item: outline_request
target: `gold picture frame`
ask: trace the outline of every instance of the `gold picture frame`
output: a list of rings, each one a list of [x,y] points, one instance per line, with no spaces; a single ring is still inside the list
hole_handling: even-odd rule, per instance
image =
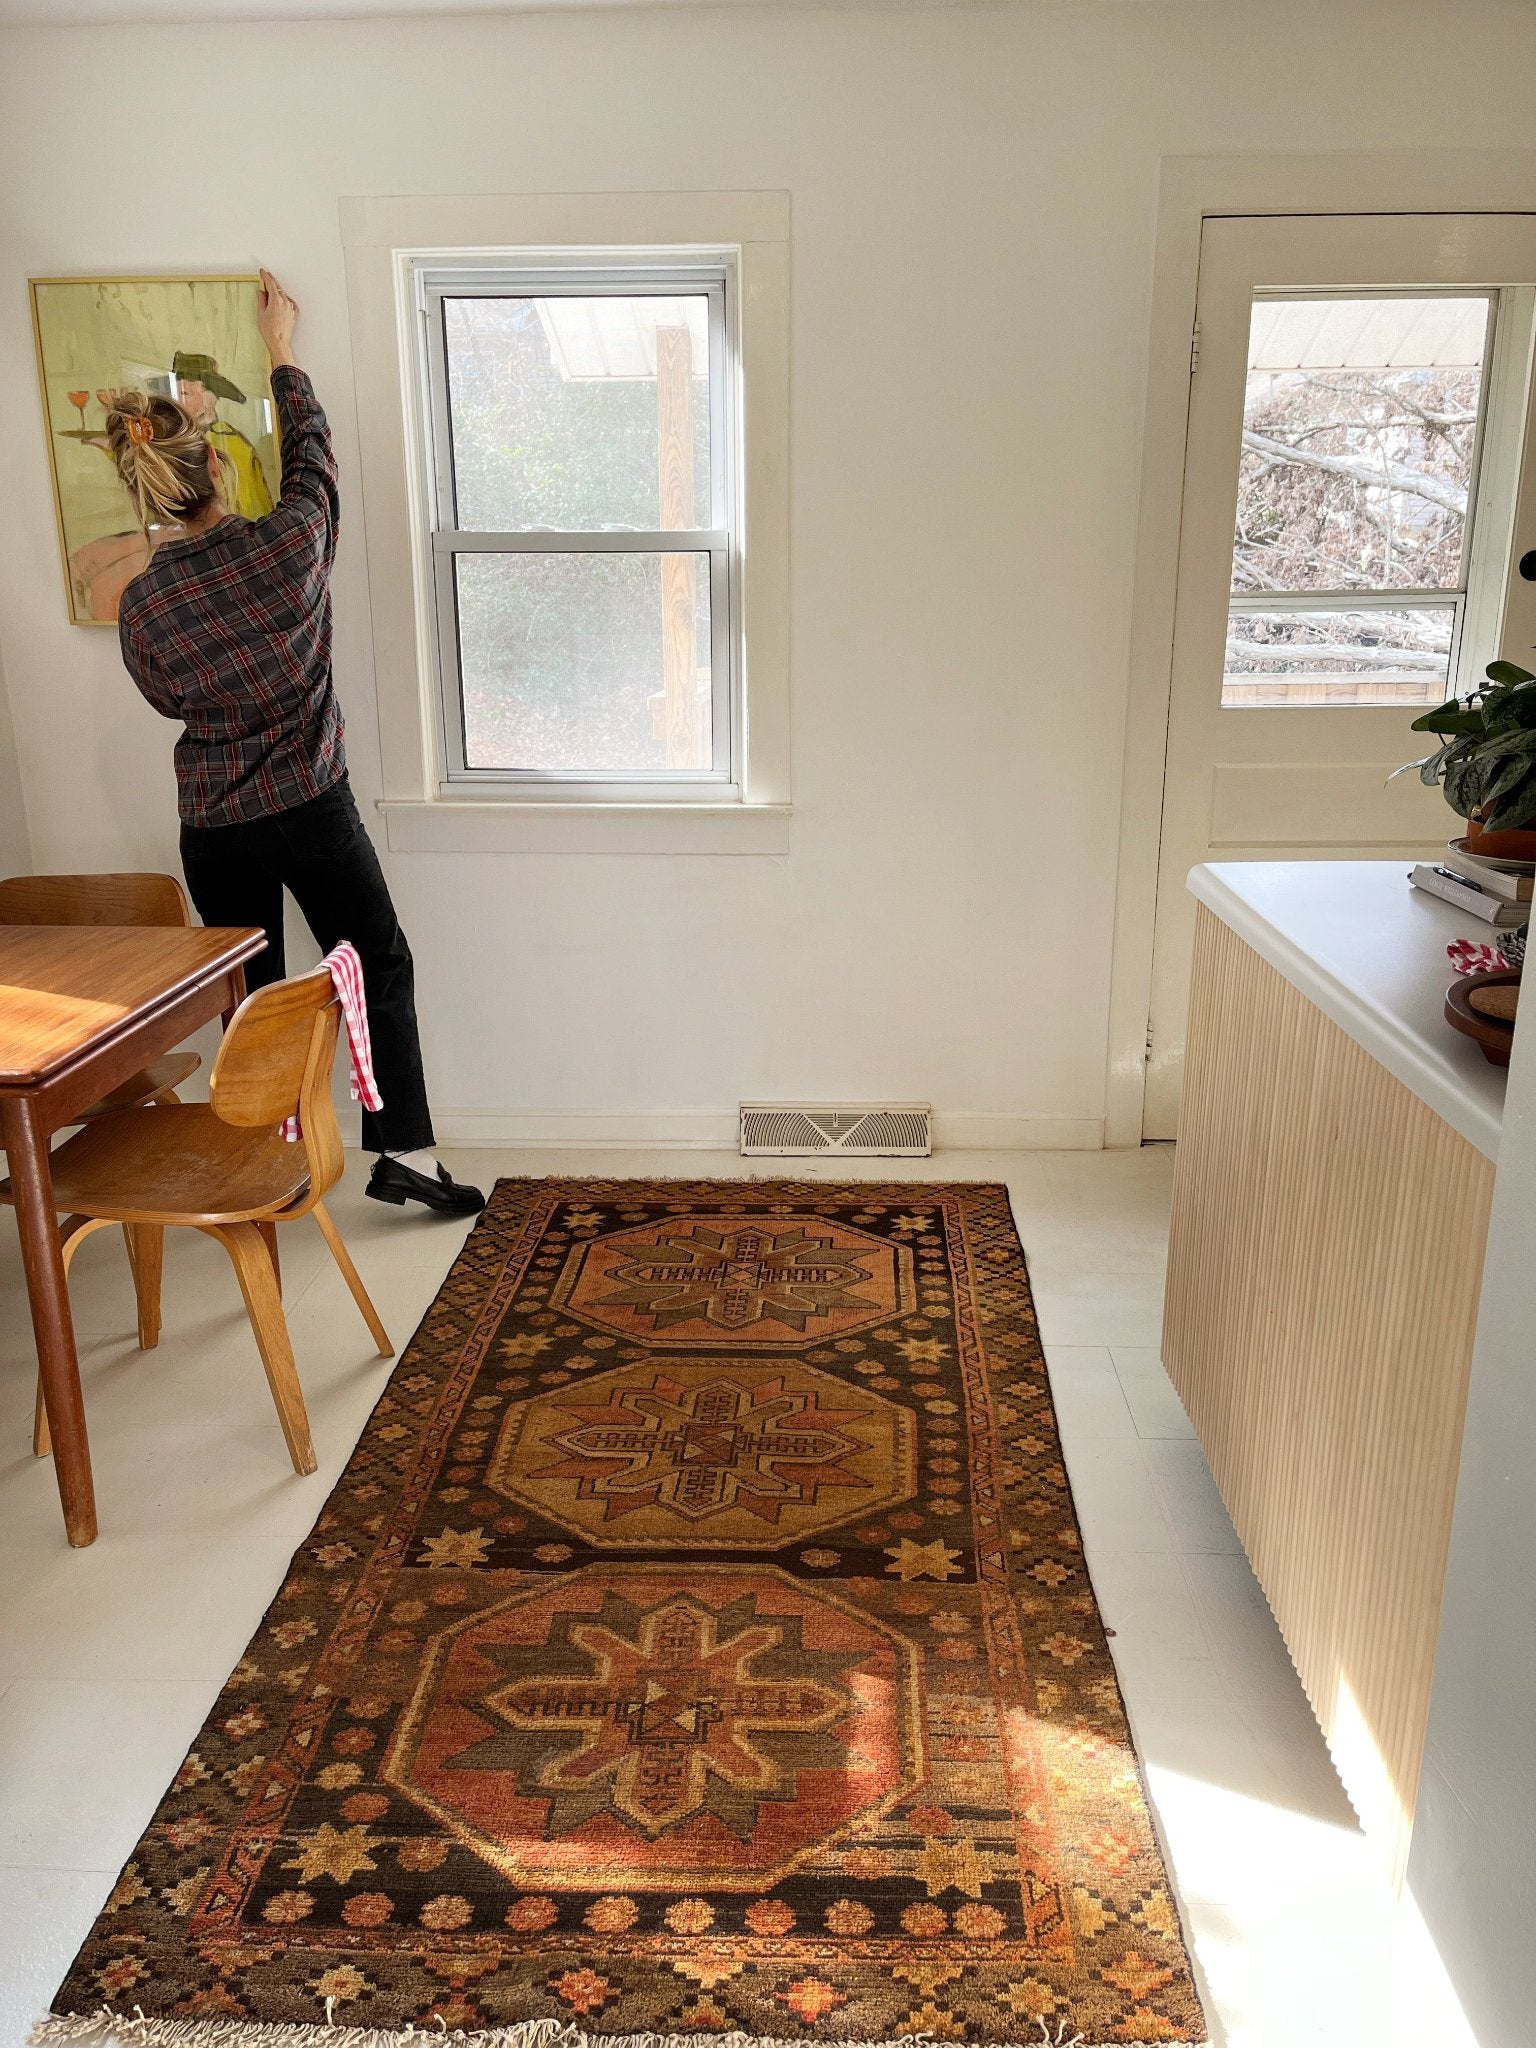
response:
[[[33,330],[60,555],[72,624],[114,625],[121,591],[148,559],[152,542],[140,529],[102,438],[106,402],[114,391],[135,386],[179,397],[210,424],[237,513],[258,518],[275,504],[280,486],[280,450],[267,355],[256,325],[260,278],[248,273],[37,277],[28,279]]]

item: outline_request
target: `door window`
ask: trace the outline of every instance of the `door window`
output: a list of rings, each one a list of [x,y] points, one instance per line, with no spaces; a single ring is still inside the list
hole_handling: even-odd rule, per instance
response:
[[[1439,704],[1453,688],[1470,580],[1477,574],[1473,518],[1496,293],[1256,295],[1252,302],[1222,700],[1224,708]]]

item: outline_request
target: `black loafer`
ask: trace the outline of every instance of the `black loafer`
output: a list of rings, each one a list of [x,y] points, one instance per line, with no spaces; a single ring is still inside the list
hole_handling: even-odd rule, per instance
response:
[[[485,1209],[486,1197],[479,1189],[455,1182],[440,1163],[435,1179],[386,1156],[378,1158],[365,1191],[372,1199],[398,1206],[413,1200],[438,1213],[456,1215],[474,1215]]]

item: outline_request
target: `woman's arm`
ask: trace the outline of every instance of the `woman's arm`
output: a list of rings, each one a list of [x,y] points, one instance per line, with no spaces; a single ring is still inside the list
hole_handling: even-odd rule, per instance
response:
[[[283,367],[297,367],[292,345],[298,310],[296,302],[279,284],[271,272],[263,268],[260,272],[257,324],[274,370]]]
[[[334,554],[339,523],[338,475],[327,421],[307,375],[297,364],[291,342],[299,308],[268,270],[262,270],[257,322],[272,363],[272,386],[280,423],[281,493],[275,518],[296,514],[315,529],[327,566]]]
[[[122,605],[118,614],[120,649],[125,666],[140,693],[157,712],[168,718],[183,717],[183,708],[179,695],[157,671],[130,609]]]

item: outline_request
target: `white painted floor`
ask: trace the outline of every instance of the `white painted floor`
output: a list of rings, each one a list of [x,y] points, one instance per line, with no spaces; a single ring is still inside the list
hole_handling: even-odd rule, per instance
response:
[[[285,1294],[321,1468],[307,1480],[291,1474],[225,1254],[194,1232],[169,1234],[163,1343],[153,1356],[135,1350],[130,1280],[117,1233],[98,1233],[81,1248],[72,1276],[102,1536],[84,1553],[65,1546],[51,1466],[29,1455],[34,1362],[13,1225],[0,1218],[0,2048],[21,2048],[341,1469],[387,1374],[312,1227],[283,1231]],[[1382,2048],[1386,2040],[1389,1902],[1157,1352],[1172,1154],[1155,1149],[1111,1154],[945,1153],[930,1161],[869,1162],[864,1177],[1005,1179],[1026,1247],[1081,1527],[1218,2040],[1240,2048]],[[363,1201],[364,1162],[354,1158],[331,1206],[397,1343],[403,1347],[451,1262],[465,1228]],[[758,1163],[713,1153],[459,1152],[448,1155],[461,1177],[487,1181],[499,1174],[739,1175]]]

